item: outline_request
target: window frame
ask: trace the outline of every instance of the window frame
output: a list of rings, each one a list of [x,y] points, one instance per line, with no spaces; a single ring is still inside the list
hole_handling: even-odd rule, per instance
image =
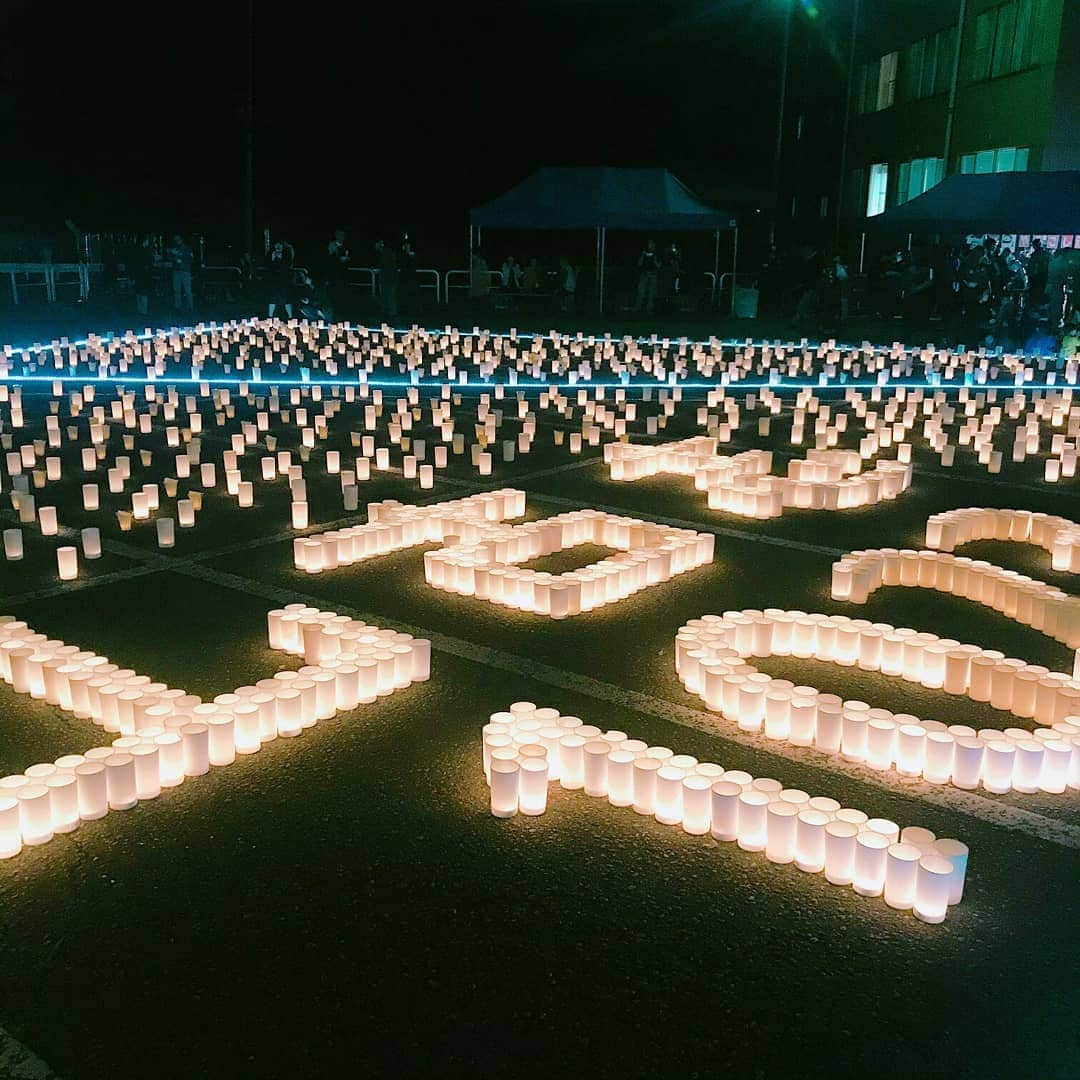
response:
[[[877,216],[884,212],[887,206],[889,171],[889,162],[879,162],[870,164],[867,171],[868,181],[865,210],[867,218]],[[874,181],[879,178],[883,181],[878,187]],[[873,205],[877,209],[870,209]]]
[[[1042,11],[1041,0],[1006,0],[978,14],[975,21],[968,82],[977,83],[1010,76],[1038,66],[1037,51],[1038,36]]]

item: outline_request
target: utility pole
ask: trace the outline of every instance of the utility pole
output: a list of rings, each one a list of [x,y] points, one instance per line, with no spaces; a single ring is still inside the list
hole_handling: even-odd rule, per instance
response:
[[[253,256],[254,218],[253,150],[254,136],[254,52],[255,0],[247,0],[247,43],[246,90],[244,108],[243,206],[244,253],[249,256]]]
[[[784,33],[780,64],[780,81],[776,137],[773,167],[773,200],[774,204],[771,222],[770,242],[775,242],[777,221],[780,209],[779,205],[780,191],[787,80],[789,61],[793,14],[794,0],[785,0],[785,16]]]
[[[840,153],[839,186],[837,191],[834,240],[838,248],[840,239],[847,164],[847,154],[850,126],[850,121],[853,104],[857,36],[860,11],[860,0],[853,0],[847,75],[847,83]]]
[[[947,106],[943,152],[942,177],[948,176],[949,172],[955,111],[961,65],[961,58],[967,7],[967,0],[960,0],[959,14],[957,28],[957,35],[954,52],[954,61]]]

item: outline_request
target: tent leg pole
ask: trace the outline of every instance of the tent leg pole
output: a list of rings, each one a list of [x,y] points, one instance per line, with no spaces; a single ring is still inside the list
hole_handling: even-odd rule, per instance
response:
[[[739,237],[739,233],[738,226],[736,226],[733,235],[732,278],[731,297],[731,303],[730,312],[733,317],[735,314],[735,303],[736,289]]]
[[[910,254],[912,248],[913,238],[913,234],[909,232],[907,238],[907,249]]]
[[[713,306],[719,306],[719,276],[720,254],[720,230],[715,230],[714,235],[714,264],[712,290],[711,302]]]
[[[604,292],[606,264],[606,227],[602,227],[600,231],[599,290],[599,309],[601,313],[603,312]]]
[[[595,289],[600,312],[602,310],[601,268],[601,239],[602,227],[597,226],[596,231],[596,254],[595,277]]]
[[[864,271],[866,239],[866,233],[864,230],[861,234],[859,260],[859,272],[861,275]]]

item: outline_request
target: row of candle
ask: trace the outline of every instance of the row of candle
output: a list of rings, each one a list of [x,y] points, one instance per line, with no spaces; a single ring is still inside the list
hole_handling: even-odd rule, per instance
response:
[[[990,607],[1008,617],[1042,632],[1074,649],[1080,646],[1080,600],[1053,586],[984,561],[955,556],[945,552],[887,549],[870,549],[851,552],[832,565],[832,598],[864,605],[871,593],[884,586],[902,586],[932,589],[975,601]]]
[[[445,543],[450,539],[476,542],[490,530],[490,525],[525,514],[525,491],[508,488],[453,500],[446,500],[422,506],[408,505],[392,500],[368,503],[366,523],[294,538],[294,566],[311,574],[333,569],[377,556],[432,542]]]
[[[431,668],[431,644],[429,640],[391,629],[381,629],[332,611],[325,611],[296,602],[268,612],[267,629],[269,647],[301,657],[309,664],[346,665],[359,668],[362,704],[414,682],[428,681]]]
[[[736,479],[728,483],[722,482],[708,488],[708,507],[762,520],[780,517],[787,508],[838,511],[877,504],[881,501],[894,499],[911,487],[912,466],[893,461],[881,461],[866,473],[833,481],[796,480],[789,477],[753,477]]]
[[[1042,548],[1051,554],[1052,568],[1057,571],[1080,572],[1080,525],[1062,517],[1023,510],[967,507],[936,514],[928,518],[926,528],[926,547],[949,552],[966,543],[979,540],[1011,541],[1031,544]]]
[[[571,617],[626,598],[643,589],[669,580],[674,576],[712,562],[715,543],[715,534],[696,532],[593,510],[580,510],[525,524],[493,526],[486,537],[472,543],[459,543],[424,553],[425,580],[436,589],[473,597],[556,619]],[[552,574],[514,565],[584,544],[597,544],[623,551],[577,570]]]
[[[916,826],[901,827],[888,819],[875,818],[830,798],[784,787],[775,778],[759,778],[637,739],[617,730],[606,731],[553,709],[522,700],[491,716],[482,733],[482,765],[490,790],[490,809],[495,817],[536,816],[546,811],[549,785],[557,781],[562,789],[577,790],[695,835],[710,835],[720,842],[734,842],[744,851],[762,854],[773,864],[792,864],[806,873],[822,873],[831,884],[852,887],[860,896],[880,897],[892,908],[911,911],[922,921],[939,924],[962,898],[968,862],[968,847],[958,840],[938,839],[930,830]]]
[[[743,730],[844,757],[872,768],[962,788],[1059,794],[1080,789],[1080,685],[1065,675],[1004,657],[1002,653],[865,620],[774,609],[731,612],[690,620],[676,635],[675,668],[685,688]],[[748,657],[790,656],[825,661],[891,675],[1006,710],[1041,725],[1033,731],[1017,727],[976,729],[874,708],[862,701],[851,701],[760,672]]]
[[[106,731],[120,734],[111,744],[29,767],[25,772],[0,778],[0,858],[12,858],[26,845],[40,845],[112,810],[126,810],[212,768],[233,764],[237,756],[250,755],[278,737],[295,737],[320,721],[388,695],[430,676],[430,642],[376,627],[350,624],[349,648],[296,671],[285,670],[207,702],[110,662],[107,658],[34,632],[24,621],[0,615],[0,677],[14,689],[91,721]],[[269,616],[289,628],[328,624],[337,616],[297,604]],[[293,642],[283,630],[282,641]]]
[[[885,378],[928,381],[941,378],[984,384],[1001,378],[1019,385],[1037,378],[1071,387],[1077,380],[1076,360],[1070,359],[1060,373],[1045,357],[900,344],[841,347],[831,340],[814,346],[802,341],[726,344],[715,338],[703,343],[652,335],[647,339],[552,332],[545,335],[518,335],[515,328],[504,334],[474,327],[471,335],[449,325],[441,331],[414,327],[407,331],[298,320],[247,320],[165,330],[103,338],[94,336],[77,344],[62,338],[43,348],[18,350],[6,345],[0,358],[2,375],[85,370],[95,375],[134,373],[161,378],[177,367],[196,378],[203,370],[250,371],[256,379],[265,371],[313,370],[330,375],[370,376],[391,365],[438,378],[513,376],[539,377],[548,374],[584,381],[601,374],[681,379],[700,376],[731,381],[774,374],[779,378],[830,381],[843,378]]]
[[[603,453],[612,480],[633,481],[663,473],[694,476],[696,490],[705,491],[709,508],[764,520],[781,516],[786,508],[841,510],[892,500],[909,488],[913,479],[909,453],[906,461],[881,461],[872,471],[860,475],[863,460],[858,452],[838,449],[810,449],[806,458],[789,461],[787,477],[771,477],[772,452],[756,450],[730,456],[717,454],[717,439],[713,436],[697,436],[661,445],[607,444]]]

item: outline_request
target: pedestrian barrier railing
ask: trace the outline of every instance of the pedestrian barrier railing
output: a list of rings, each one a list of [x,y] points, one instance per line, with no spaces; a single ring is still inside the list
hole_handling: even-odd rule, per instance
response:
[[[418,287],[421,289],[429,289],[433,290],[436,304],[440,302],[442,290],[442,280],[439,271],[432,268],[422,268],[415,271],[418,281]]]
[[[449,303],[451,289],[463,290],[468,291],[471,286],[472,271],[468,269],[455,269],[446,271],[444,277],[444,292],[443,303]],[[488,270],[490,288],[499,288],[502,284],[502,276],[500,272],[495,270]]]
[[[351,266],[346,269],[349,276],[349,285],[369,293],[373,298],[377,293],[378,268]]]
[[[370,293],[373,297],[377,296],[381,290],[379,285],[380,269],[375,267],[347,267],[351,279],[349,284]],[[432,290],[436,303],[442,302],[442,279],[439,271],[432,268],[419,268],[414,271],[418,281],[418,288]]]
[[[44,288],[47,302],[53,303],[57,300],[56,289],[61,274],[60,285],[77,284],[81,300],[89,296],[91,272],[99,272],[103,269],[101,264],[20,262],[16,263],[0,263],[0,274],[7,274],[10,279],[12,302],[17,306],[20,302],[20,290]],[[74,274],[74,279],[65,276]]]

